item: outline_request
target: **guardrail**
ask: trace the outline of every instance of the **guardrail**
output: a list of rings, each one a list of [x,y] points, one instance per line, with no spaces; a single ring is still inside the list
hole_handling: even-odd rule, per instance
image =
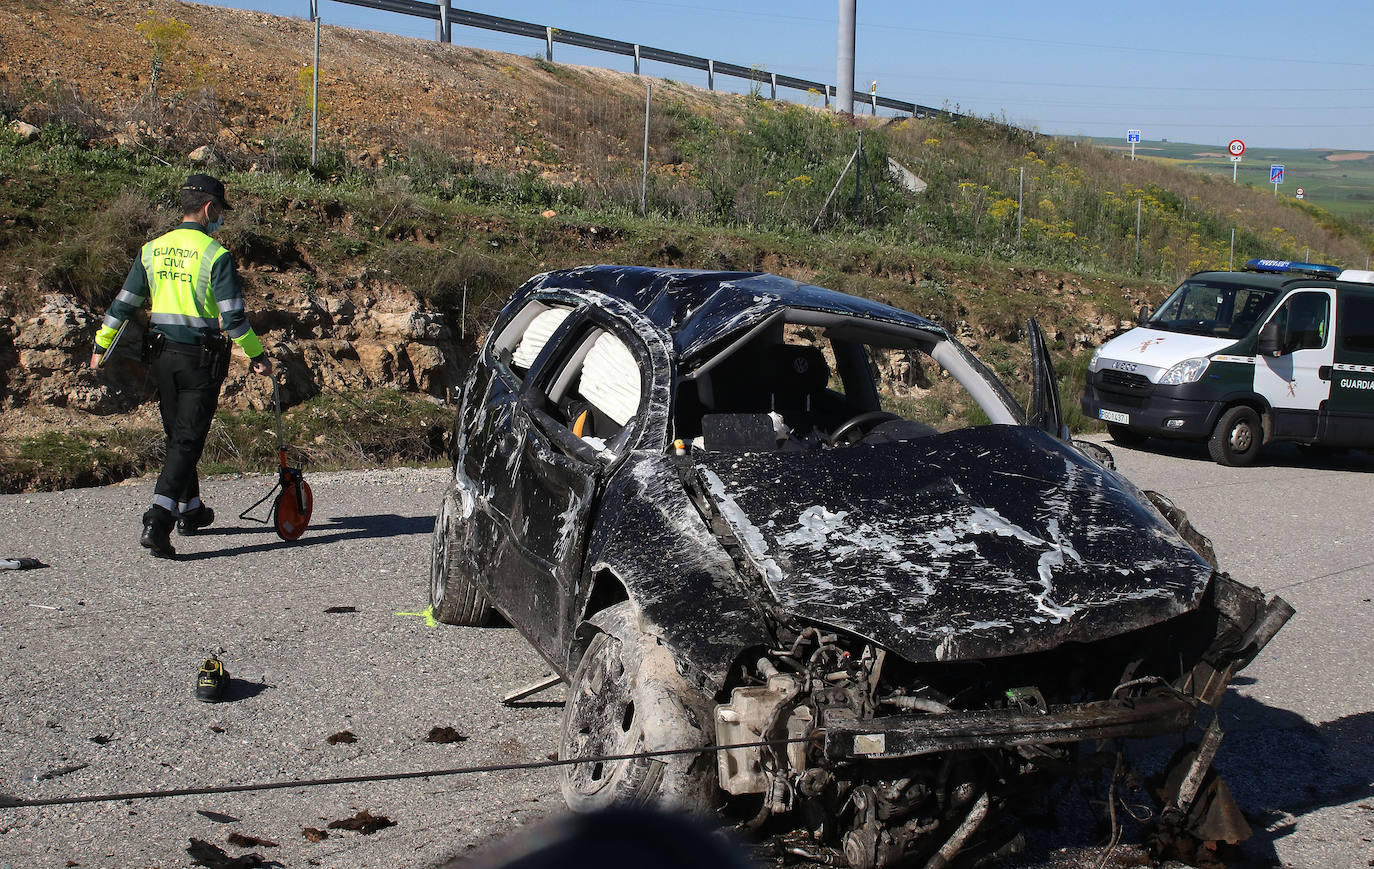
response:
[[[342,3],[437,21],[441,42],[451,42],[451,26],[455,24],[544,40],[546,60],[553,61],[554,44],[564,44],[634,58],[634,74],[639,75],[641,60],[653,61],[707,72],[708,89],[715,90],[715,75],[729,76],[768,85],[772,99],[777,99],[778,87],[822,94],[828,107],[837,89],[832,85],[684,53],[470,11],[453,8],[449,2],[432,3],[421,0],[336,0]],[[853,95],[855,104],[868,104],[875,114],[879,107],[909,114],[915,118],[940,117],[951,119],[962,117],[956,113],[911,102],[855,91]]]

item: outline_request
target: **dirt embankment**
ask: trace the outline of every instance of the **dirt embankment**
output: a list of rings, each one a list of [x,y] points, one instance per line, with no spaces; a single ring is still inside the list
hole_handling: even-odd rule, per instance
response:
[[[433,215],[413,206],[399,175],[393,200],[377,216],[358,213],[326,185],[318,201],[291,192],[275,195],[267,181],[234,212],[222,236],[240,263],[253,322],[289,374],[287,399],[380,386],[441,396],[458,383],[463,363],[494,304],[520,280],[542,269],[593,261],[772,271],[803,280],[840,281],[839,289],[883,294],[944,320],[972,345],[1016,343],[1025,312],[1048,304],[1056,313],[1048,327],[1067,349],[1088,347],[1118,328],[1125,304],[1134,304],[1151,289],[1144,280],[1129,286],[1032,269],[964,268],[868,253],[767,250],[722,231],[670,227],[651,239],[591,226],[473,216],[451,221],[436,238]],[[305,20],[163,0],[24,0],[0,6],[0,92],[22,120],[63,122],[82,131],[93,145],[170,163],[175,175],[198,168],[268,175],[286,142],[308,141],[308,85],[314,32]],[[641,124],[643,80],[622,73],[546,64],[537,60],[367,32],[324,27],[321,68],[323,141],[355,166],[375,168],[431,147],[492,171],[532,174],[558,184],[604,176],[607,161],[638,159],[625,150]],[[128,357],[99,376],[83,368],[103,307],[52,286],[17,278],[0,293],[0,436],[58,427],[107,427],[135,408],[146,424],[157,424],[145,369]],[[425,303],[407,278],[383,264],[323,252],[363,240],[430,251],[447,246],[465,272],[450,282],[467,286],[480,270],[486,307],[476,315]],[[262,408],[269,396],[236,353],[222,406]],[[655,83],[655,97],[708,111],[729,109],[731,98],[670,83]],[[147,26],[186,25],[175,52],[162,61],[153,90],[154,47]],[[666,139],[651,141],[655,171],[677,173],[685,165]],[[409,235],[402,237],[387,225],[411,210]],[[148,221],[154,234],[170,219],[165,208]],[[115,254],[120,275],[136,250]]]

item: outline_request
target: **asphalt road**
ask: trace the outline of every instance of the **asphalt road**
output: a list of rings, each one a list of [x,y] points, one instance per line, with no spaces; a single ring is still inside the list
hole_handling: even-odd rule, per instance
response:
[[[269,530],[233,517],[272,485],[268,477],[213,480],[205,488],[221,520],[203,536],[174,539],[184,557],[174,563],[152,559],[136,545],[138,519],[152,484],[0,497],[0,556],[36,556],[50,568],[0,572],[0,792],[30,798],[321,778],[542,760],[556,750],[561,688],[514,709],[501,706],[501,695],[548,672],[513,630],[430,627],[417,613],[425,608],[429,534],[445,471],[403,470],[310,475],[317,504],[312,528],[298,544],[284,544]],[[1319,468],[1281,450],[1274,464],[1247,469],[1221,468],[1197,451],[1115,450],[1121,469],[1140,485],[1168,493],[1215,542],[1224,569],[1292,602],[1300,613],[1248,670],[1223,709],[1227,737],[1217,761],[1258,832],[1245,851],[1248,865],[1364,867],[1374,855],[1374,603],[1374,539],[1367,533],[1374,496],[1374,459],[1359,455]],[[439,863],[562,810],[555,771],[541,770],[44,808],[0,809],[0,866],[192,866],[186,849],[193,836],[236,856],[253,851],[287,866],[424,866]],[[1069,818],[1025,865],[1090,867],[1101,850],[1057,848],[1101,841],[1091,822]],[[197,667],[208,653],[220,650],[234,683],[228,703],[201,705],[191,695]],[[370,834],[327,827],[362,809],[395,823]],[[425,741],[434,726],[452,727],[465,739],[441,745]],[[230,833],[270,840],[278,847],[230,845]],[[347,729],[356,742],[327,741]],[[312,842],[307,828],[330,834]]]

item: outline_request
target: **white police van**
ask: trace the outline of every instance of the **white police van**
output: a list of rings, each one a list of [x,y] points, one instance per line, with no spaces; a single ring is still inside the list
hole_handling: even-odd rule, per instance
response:
[[[1225,465],[1248,465],[1263,444],[1280,440],[1325,447],[1374,448],[1374,271],[1346,270],[1327,265],[1255,259],[1240,272],[1201,272],[1188,277],[1142,325],[1104,344],[1092,357],[1082,404],[1083,413],[1105,421],[1115,442],[1138,442],[1147,436],[1207,440],[1212,458]]]

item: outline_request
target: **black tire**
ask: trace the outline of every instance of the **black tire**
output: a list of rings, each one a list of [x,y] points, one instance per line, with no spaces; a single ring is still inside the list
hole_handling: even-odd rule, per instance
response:
[[[467,524],[463,520],[458,506],[460,497],[455,484],[450,484],[441,504],[432,536],[430,575],[430,597],[431,611],[435,620],[447,624],[471,626],[483,626],[489,622],[492,612],[489,602],[473,579],[473,566],[467,552]]]
[[[681,679],[667,650],[640,629],[631,604],[623,601],[592,617],[589,626],[596,631],[570,679],[563,718],[559,757],[563,759],[603,757],[669,749],[705,747],[712,743],[711,703]],[[698,813],[708,813],[719,801],[714,753],[689,754],[570,764],[562,768],[560,787],[569,808],[587,813],[615,806],[653,805]]]
[[[1134,446],[1143,443],[1147,436],[1131,429],[1124,425],[1113,423],[1107,423],[1107,430],[1113,442],[1123,446]]]
[[[1245,466],[1253,462],[1262,444],[1263,432],[1259,416],[1251,407],[1240,405],[1228,409],[1221,416],[1209,440],[1209,452],[1214,461],[1227,466]]]

